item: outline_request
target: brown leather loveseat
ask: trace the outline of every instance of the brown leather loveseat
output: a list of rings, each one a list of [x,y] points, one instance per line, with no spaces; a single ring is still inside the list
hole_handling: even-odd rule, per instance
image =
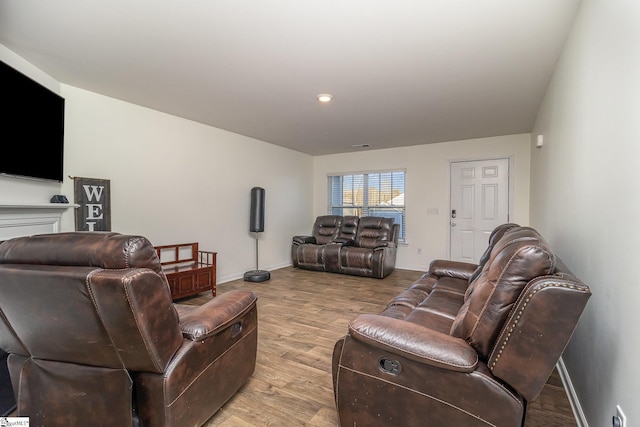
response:
[[[200,306],[174,305],[166,279],[152,244],[145,237],[106,233],[79,232],[44,235],[13,239],[0,244],[0,348],[9,353],[8,366],[17,403],[17,415],[29,417],[31,425],[56,426],[102,425],[119,426],[196,426],[204,424],[251,376],[255,368],[257,345],[257,295],[248,291],[229,291]]]
[[[478,265],[440,260],[432,262],[429,270],[415,283],[392,300],[380,314],[361,314],[349,324],[347,335],[335,344],[333,359],[334,392],[341,426],[523,426],[527,403],[536,399],[568,342],[591,293],[589,288],[556,257],[545,240],[532,228],[508,224],[494,230],[488,248]]]
[[[367,217],[327,215],[317,217],[313,227],[311,236],[293,236],[291,252],[293,266],[311,270],[339,273],[378,278],[383,278],[389,275],[395,268],[396,253],[399,233],[399,224],[394,224],[393,219],[381,217]]]

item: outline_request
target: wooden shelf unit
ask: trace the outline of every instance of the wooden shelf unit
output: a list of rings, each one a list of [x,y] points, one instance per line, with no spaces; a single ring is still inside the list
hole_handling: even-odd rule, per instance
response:
[[[211,289],[213,297],[216,297],[216,252],[206,251],[199,250],[198,243],[185,243],[181,244],[155,246],[156,252],[160,261],[169,284],[173,300],[191,296]]]

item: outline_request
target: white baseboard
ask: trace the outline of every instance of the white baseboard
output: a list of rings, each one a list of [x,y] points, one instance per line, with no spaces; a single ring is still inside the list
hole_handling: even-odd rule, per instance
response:
[[[565,389],[578,427],[588,427],[587,421],[572,383],[563,360],[561,356],[556,366],[557,369],[562,382]]]
[[[232,274],[223,276],[217,278],[217,282],[216,280],[217,285],[235,280],[243,278],[244,274],[245,273],[236,273]]]
[[[239,273],[234,273],[224,276],[218,277],[216,283],[220,284],[235,280],[242,279],[244,276],[244,271]],[[260,267],[260,271],[261,270],[271,271],[290,266],[293,265],[291,261],[283,263],[271,265],[266,267]]]
[[[413,265],[404,265],[396,264],[395,267],[397,269],[415,271],[423,272],[427,272],[429,269],[429,265],[411,266]]]

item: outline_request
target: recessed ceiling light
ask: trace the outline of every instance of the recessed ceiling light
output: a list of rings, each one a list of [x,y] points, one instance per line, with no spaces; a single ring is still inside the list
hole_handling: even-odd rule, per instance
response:
[[[333,97],[333,95],[329,94],[320,94],[316,96],[318,100],[319,101],[323,103],[327,103],[331,101]]]

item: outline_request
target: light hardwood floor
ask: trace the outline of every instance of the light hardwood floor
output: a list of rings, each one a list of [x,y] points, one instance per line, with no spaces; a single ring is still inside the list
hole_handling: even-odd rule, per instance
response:
[[[333,399],[331,368],[332,349],[337,339],[345,334],[348,322],[360,313],[379,313],[390,299],[420,276],[422,272],[396,269],[390,276],[382,280],[303,270],[289,267],[271,272],[271,280],[259,284],[238,280],[218,285],[218,294],[234,289],[249,289],[258,293],[258,352],[255,372],[248,382],[207,422],[206,427],[221,426],[301,426],[334,427],[339,426]],[[540,397],[530,405],[525,427],[555,427],[576,425],[566,394],[555,369]],[[209,299],[211,295],[205,294],[178,302],[186,304],[200,304]]]

